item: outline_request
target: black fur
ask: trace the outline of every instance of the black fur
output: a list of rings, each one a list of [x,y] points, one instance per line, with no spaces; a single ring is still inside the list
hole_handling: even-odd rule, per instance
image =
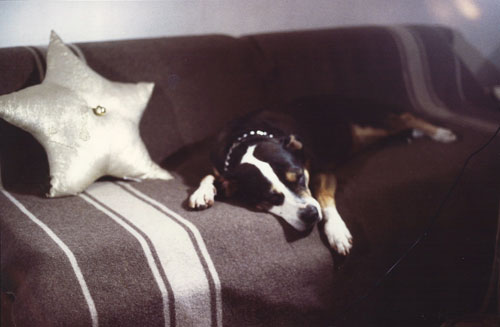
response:
[[[310,163],[310,170],[313,175],[315,171],[330,170],[349,157],[353,145],[351,123],[355,122],[362,125],[379,126],[388,112],[397,113],[393,108],[383,108],[371,101],[345,99],[329,96],[317,96],[298,100],[280,110],[253,112],[231,122],[219,134],[211,153],[212,163],[223,179],[233,184],[238,194],[251,204],[261,204],[265,207],[269,203],[277,203],[276,196],[270,189],[269,183],[256,168],[249,165],[238,165],[250,145],[256,145],[254,155],[259,159],[270,164],[280,179],[292,192],[299,193],[307,188],[303,174],[306,162]],[[264,131],[275,137],[256,135],[248,137],[232,151],[227,172],[224,165],[229,150],[241,135],[258,130]],[[302,144],[301,148],[288,147],[292,135]],[[297,181],[293,182],[286,179],[286,172],[297,172]]]

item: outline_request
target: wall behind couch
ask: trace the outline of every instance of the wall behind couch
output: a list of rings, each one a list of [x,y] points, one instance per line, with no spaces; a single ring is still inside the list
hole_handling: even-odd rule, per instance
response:
[[[167,1],[0,1],[0,47],[23,45],[38,45],[47,43],[50,30],[55,29],[66,42],[76,42],[177,35],[219,33],[236,35],[274,31],[370,24],[415,23],[442,24],[458,29],[465,37],[466,42],[461,47],[470,68],[478,74],[487,74],[489,69],[484,69],[484,61],[478,58],[478,53],[493,62],[500,70],[500,0],[494,0],[306,0],[171,0]]]

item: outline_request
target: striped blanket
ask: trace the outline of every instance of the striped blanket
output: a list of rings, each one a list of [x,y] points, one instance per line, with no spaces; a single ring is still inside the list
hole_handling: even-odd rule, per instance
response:
[[[168,325],[221,326],[221,294],[219,278],[199,231],[192,223],[130,184],[122,183],[102,182],[94,185],[79,197],[63,200],[64,205],[43,199],[29,199],[2,190],[3,195],[9,200],[10,206],[2,209],[2,217],[6,218],[5,227],[11,227],[12,218],[22,230],[20,235],[24,235],[27,248],[21,253],[4,252],[2,260],[15,259],[18,255],[28,260],[30,266],[27,270],[50,271],[48,278],[41,283],[36,279],[22,286],[41,302],[38,308],[31,307],[16,319],[19,325],[37,325],[41,321],[60,321],[62,325],[67,325],[67,314],[71,313],[78,324],[71,325],[110,325]],[[2,241],[10,240],[10,228],[2,232]],[[108,317],[101,312],[113,312],[113,317]],[[17,290],[18,296],[22,300],[23,290]]]
[[[320,307],[326,305],[322,299],[331,291],[330,278],[325,278],[334,266],[329,252],[316,234],[293,243],[287,242],[279,222],[272,218],[223,203],[215,207],[212,213],[187,212],[182,206],[188,189],[179,182],[173,181],[166,182],[151,181],[140,183],[103,181],[95,184],[79,196],[59,199],[45,199],[1,190],[2,204],[0,211],[2,219],[2,265],[7,269],[2,276],[3,287],[15,296],[12,317],[17,326],[53,325],[70,326],[221,326],[223,319],[223,310],[221,284],[217,266],[225,277],[226,287],[226,324],[262,322],[277,319],[302,324]],[[268,309],[265,303],[253,303],[260,292],[271,297]],[[298,312],[294,306],[287,308],[287,303],[301,304]],[[273,305],[283,317],[273,317]]]
[[[245,36],[241,38],[221,36],[180,37],[80,44],[73,49],[97,71],[114,81],[155,80],[155,92],[141,123],[141,134],[153,158],[175,174],[175,180],[136,182],[101,180],[76,197],[46,199],[41,196],[47,183],[48,169],[42,148],[29,136],[0,120],[1,176],[0,203],[2,323],[20,326],[283,326],[437,325],[449,316],[460,314],[480,303],[488,282],[494,246],[500,191],[498,138],[472,159],[445,206],[439,207],[467,157],[488,142],[500,116],[449,44],[455,42],[449,30],[436,27],[368,27]],[[189,211],[185,201],[207,167],[208,156],[188,149],[215,132],[231,116],[275,103],[285,103],[299,96],[337,93],[349,96],[364,95],[384,100],[449,127],[459,135],[459,142],[445,145],[425,139],[414,140],[411,146],[399,141],[390,142],[382,148],[359,155],[338,171],[339,187],[336,200],[339,211],[354,236],[354,249],[345,260],[330,252],[317,228],[308,234],[299,234],[275,217],[228,202],[217,202],[209,211]],[[9,93],[40,82],[44,61],[39,48],[0,49],[0,73],[0,93]],[[367,296],[368,292],[423,232],[439,208],[439,219],[425,241],[396,268],[388,281]]]

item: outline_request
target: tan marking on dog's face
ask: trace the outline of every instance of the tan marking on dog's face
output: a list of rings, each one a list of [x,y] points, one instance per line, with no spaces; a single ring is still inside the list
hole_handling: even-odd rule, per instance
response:
[[[287,181],[292,182],[296,182],[297,180],[297,173],[292,171],[288,171],[287,173],[286,171],[285,177]]]
[[[293,170],[286,172],[285,177],[286,180],[291,183],[297,183],[299,179],[300,178],[304,177],[304,184],[301,184],[295,191],[299,196],[304,198],[313,196],[309,187],[309,172],[306,168],[302,170],[298,171],[297,170]]]

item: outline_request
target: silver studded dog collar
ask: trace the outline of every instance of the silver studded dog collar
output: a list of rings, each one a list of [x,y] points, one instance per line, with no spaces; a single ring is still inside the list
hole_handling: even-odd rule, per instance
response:
[[[265,131],[259,130],[253,130],[246,133],[245,133],[236,139],[236,141],[232,144],[227,153],[224,163],[224,171],[227,172],[230,164],[231,157],[233,150],[243,143],[247,138],[255,136],[261,136],[270,138],[274,138],[274,135]]]

